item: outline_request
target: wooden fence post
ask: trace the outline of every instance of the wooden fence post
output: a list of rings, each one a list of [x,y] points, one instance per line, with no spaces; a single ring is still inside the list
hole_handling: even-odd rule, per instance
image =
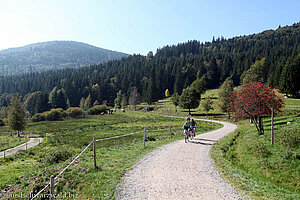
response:
[[[172,138],[172,131],[170,126],[170,138]]]
[[[4,157],[5,159],[5,154],[6,150],[4,150]]]
[[[273,146],[274,142],[274,138],[273,129],[274,115],[274,110],[272,107],[271,112],[271,143]]]
[[[93,141],[93,146],[94,160],[94,165],[95,169],[97,169],[96,156],[96,141],[94,136]]]
[[[53,174],[50,178],[50,200],[54,200],[55,199],[54,196],[55,182]]]
[[[144,132],[143,143],[145,147],[146,134],[146,129],[144,127]]]

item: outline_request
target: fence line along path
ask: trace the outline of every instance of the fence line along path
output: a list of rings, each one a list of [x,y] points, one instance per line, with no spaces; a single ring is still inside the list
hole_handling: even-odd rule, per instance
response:
[[[2,157],[7,156],[17,153],[19,151],[26,150],[35,146],[39,144],[43,141],[43,138],[38,137],[36,138],[29,138],[31,139],[27,142],[13,148],[5,150],[6,151],[1,151],[0,154],[0,158],[4,158]]]
[[[162,199],[166,200],[169,199],[175,200],[190,199],[243,199],[233,187],[223,180],[219,174],[212,165],[212,160],[209,156],[209,152],[213,144],[218,140],[224,136],[235,130],[237,126],[233,124],[225,122],[218,122],[224,125],[223,128],[203,134],[197,136],[193,141],[186,143],[182,140],[177,141],[159,148],[145,157],[138,163],[125,176],[118,199],[149,199],[147,200]]]

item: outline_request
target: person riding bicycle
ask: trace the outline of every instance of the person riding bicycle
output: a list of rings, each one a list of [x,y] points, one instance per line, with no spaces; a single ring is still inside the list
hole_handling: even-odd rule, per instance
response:
[[[191,129],[194,136],[195,137],[196,136],[195,133],[196,128],[197,124],[194,119],[192,119],[191,124]]]
[[[184,125],[184,129],[189,133],[187,134],[190,134],[192,122],[191,123],[190,118],[187,118],[187,120]]]

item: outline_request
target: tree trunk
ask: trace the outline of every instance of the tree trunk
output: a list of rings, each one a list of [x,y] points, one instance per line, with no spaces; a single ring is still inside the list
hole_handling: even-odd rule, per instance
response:
[[[190,108],[189,110],[189,115],[191,115]]]
[[[250,116],[250,118],[253,124],[254,122],[255,125],[259,135],[261,135],[259,126],[257,121],[257,117],[254,117]]]
[[[18,137],[20,137],[20,134],[18,129]]]
[[[258,117],[259,129],[259,135],[263,135],[264,133],[263,124],[263,120],[261,116]]]
[[[228,119],[230,119],[230,112],[228,112]]]

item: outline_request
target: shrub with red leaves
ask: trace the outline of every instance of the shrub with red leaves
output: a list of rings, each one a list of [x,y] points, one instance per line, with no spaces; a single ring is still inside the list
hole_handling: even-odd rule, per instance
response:
[[[244,84],[241,90],[234,92],[227,106],[228,111],[233,112],[236,119],[241,120],[239,119],[244,119],[249,118],[255,123],[258,133],[259,134],[263,134],[262,117],[270,115],[273,107],[274,112],[279,112],[284,106],[284,102],[282,98],[276,94],[276,89],[270,87],[261,83],[257,82],[252,82],[248,84]]]

